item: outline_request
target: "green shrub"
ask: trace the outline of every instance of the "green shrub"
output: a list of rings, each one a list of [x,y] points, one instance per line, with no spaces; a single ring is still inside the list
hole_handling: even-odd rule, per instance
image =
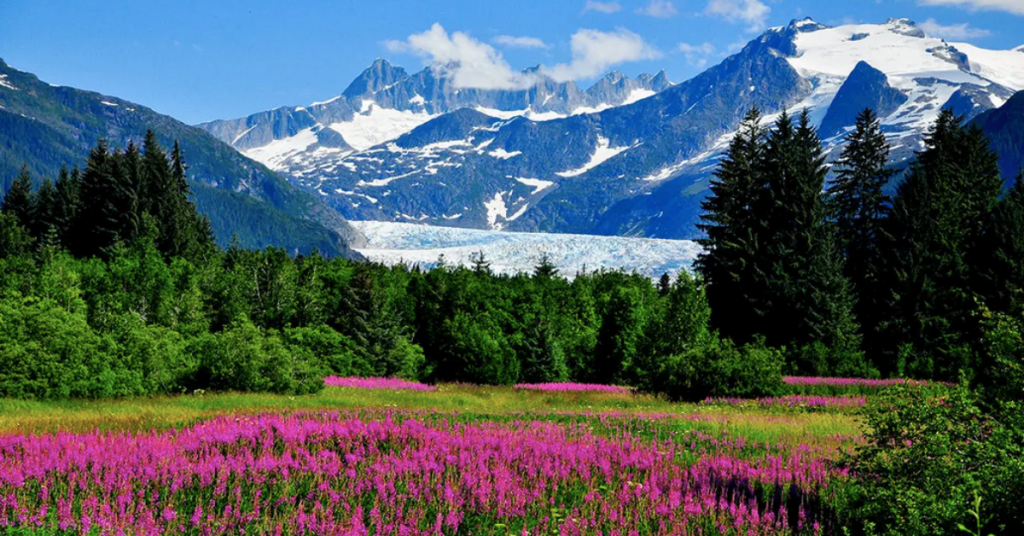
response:
[[[1024,509],[1020,500],[1024,495],[1024,429],[1019,408],[1007,405],[1000,413],[987,414],[979,406],[974,395],[963,384],[954,389],[936,389],[919,385],[893,387],[866,408],[866,444],[850,459],[852,472],[856,475],[853,525],[873,524],[883,535],[947,535],[957,533],[959,523],[977,529],[968,511],[973,509],[976,495],[981,498],[983,534],[1024,534]]]
[[[864,352],[842,348],[832,348],[819,341],[814,343],[798,347],[785,351],[787,373],[792,375],[826,377],[859,378],[879,378],[879,373],[865,357]]]
[[[89,327],[84,314],[68,312],[51,301],[28,298],[0,300],[0,397],[47,399],[75,397],[97,398],[141,394],[145,393],[140,374],[107,357],[117,350],[112,340],[101,337]]]
[[[370,365],[360,358],[356,350],[354,342],[348,337],[329,327],[323,325],[315,327],[286,328],[282,333],[283,338],[290,348],[300,351],[308,352],[328,369],[332,374],[340,376],[369,376],[373,373]]]
[[[258,392],[303,394],[317,392],[323,388],[324,370],[310,351],[295,347],[289,348],[274,331],[264,332],[248,321],[241,321],[231,325],[221,333],[197,338],[190,349],[198,355],[200,362],[199,385],[208,385],[210,389]]]
[[[111,357],[126,368],[139,373],[142,384],[141,392],[147,394],[169,394],[183,391],[196,373],[198,362],[195,356],[186,351],[187,347],[185,338],[177,332],[161,326],[147,325],[136,315],[128,314],[116,316],[112,323],[112,336],[117,344],[117,353]]]
[[[651,390],[662,393],[674,400],[698,401],[708,397],[733,397],[750,398],[775,395],[782,386],[782,370],[784,359],[779,350],[765,346],[762,339],[740,347],[728,340],[716,340],[711,343],[663,360],[660,371],[652,381]]]
[[[459,311],[452,320],[446,320],[444,325],[450,342],[446,349],[447,371],[450,376],[443,379],[480,384],[497,385],[512,385],[519,379],[520,365],[513,350],[500,327],[486,314],[473,316]]]

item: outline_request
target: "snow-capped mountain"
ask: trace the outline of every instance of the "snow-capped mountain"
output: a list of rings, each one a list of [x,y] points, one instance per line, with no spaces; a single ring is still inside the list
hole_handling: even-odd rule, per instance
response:
[[[460,109],[471,108],[501,119],[523,116],[536,120],[546,120],[599,111],[615,106],[631,103],[671,86],[664,72],[632,79],[616,71],[608,74],[584,92],[573,82],[559,83],[541,74],[536,67],[523,72],[536,82],[524,90],[489,90],[457,88],[446,75],[427,68],[412,75],[382,59],[378,59],[358,76],[340,96],[305,106],[280,108],[238,119],[215,121],[198,125],[252,158],[278,171],[293,172],[313,164],[327,162],[387,142],[440,115]]]
[[[523,92],[453,90],[428,70],[411,76],[385,62],[376,62],[341,96],[328,103],[293,109],[281,109],[240,120],[203,125],[210,131],[293,178],[293,182],[316,193],[348,219],[406,221],[473,228],[686,238],[696,235],[694,226],[710,172],[745,112],[756,105],[770,120],[783,110],[808,110],[835,155],[857,112],[868,106],[876,109],[893,144],[895,160],[909,158],[944,105],[970,117],[1003,104],[1014,92],[1024,89],[1024,54],[1016,50],[996,51],[930,37],[908,20],[895,18],[885,23],[828,27],[807,19],[766,31],[735,54],[688,81],[670,87],[663,76],[630,80],[613,73],[584,93],[572,84],[558,85],[546,80]],[[613,94],[620,105],[598,110],[595,101],[608,102]]]

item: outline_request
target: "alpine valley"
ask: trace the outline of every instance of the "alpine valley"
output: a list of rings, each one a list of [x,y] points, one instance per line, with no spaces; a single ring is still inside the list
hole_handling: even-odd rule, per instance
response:
[[[858,110],[874,107],[894,148],[892,155],[897,166],[911,158],[941,108],[950,107],[971,119],[983,113],[981,125],[1000,129],[1003,137],[1020,132],[1021,112],[990,115],[1024,87],[1024,50],[990,50],[931,37],[909,20],[830,27],[805,19],[766,31],[732,56],[684,83],[671,84],[663,72],[631,78],[612,72],[584,91],[573,82],[557,83],[535,68],[525,71],[536,83],[523,90],[483,90],[456,86],[441,67],[433,66],[412,74],[381,59],[374,62],[338,96],[305,106],[279,108],[242,118],[205,123],[197,126],[317,196],[347,219],[408,222],[478,229],[677,238],[695,238],[700,205],[717,159],[747,109],[760,107],[769,122],[785,109],[795,114],[807,109],[833,157],[839,153],[844,132],[853,125]]]

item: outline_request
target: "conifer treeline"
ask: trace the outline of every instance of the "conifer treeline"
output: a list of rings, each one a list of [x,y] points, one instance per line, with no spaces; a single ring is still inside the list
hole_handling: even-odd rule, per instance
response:
[[[961,370],[977,374],[983,364],[982,308],[1001,313],[1016,312],[1021,305],[1019,291],[1024,285],[1024,186],[1019,179],[1009,194],[1001,198],[1002,185],[997,156],[978,127],[968,127],[951,110],[943,110],[890,200],[885,189],[895,172],[887,166],[890,148],[873,111],[862,111],[835,166],[836,183],[826,190],[824,180],[827,171],[820,142],[804,113],[796,123],[785,113],[766,131],[758,111],[749,112],[716,173],[702,219],[705,251],[695,264],[706,282],[714,327],[737,342],[764,336],[773,347],[786,346],[789,365],[806,374],[871,374],[957,380]]]
[[[13,183],[0,208],[3,213],[15,216],[22,227],[39,240],[59,243],[79,257],[105,255],[116,243],[128,244],[146,233],[151,233],[159,250],[169,257],[182,256],[192,260],[208,254],[214,246],[209,221],[196,211],[190,199],[184,157],[177,141],[169,158],[152,131],[147,131],[142,150],[131,141],[125,149],[110,150],[104,139],[91,151],[84,172],[62,168],[56,181],[43,180],[37,192],[32,192],[31,178],[25,168]]]

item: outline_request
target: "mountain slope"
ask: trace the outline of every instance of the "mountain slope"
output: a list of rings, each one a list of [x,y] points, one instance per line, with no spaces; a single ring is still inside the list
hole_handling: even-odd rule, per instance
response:
[[[1006,181],[1012,181],[1024,165],[1024,90],[1015,94],[1000,108],[987,111],[980,114],[974,119],[973,123],[981,128],[990,138],[992,149],[998,152],[1000,157],[999,165],[1003,176]]]
[[[24,162],[36,178],[55,177],[61,165],[81,165],[98,139],[105,138],[114,146],[125,146],[129,140],[140,142],[147,128],[153,129],[167,148],[177,139],[182,146],[194,188],[197,207],[210,217],[219,243],[227,244],[236,233],[241,243],[247,247],[282,246],[292,251],[306,253],[316,247],[332,255],[354,255],[346,244],[351,241],[358,244],[361,237],[338,213],[326,207],[313,197],[298,190],[263,166],[244,157],[206,132],[128,101],[72,88],[51,86],[29,73],[14,70],[0,59],[0,176],[5,190]]]

